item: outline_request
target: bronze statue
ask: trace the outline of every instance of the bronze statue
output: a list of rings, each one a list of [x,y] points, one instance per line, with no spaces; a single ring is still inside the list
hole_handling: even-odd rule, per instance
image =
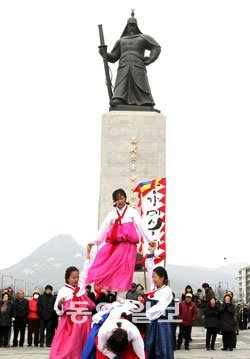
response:
[[[151,92],[148,80],[146,67],[155,61],[158,57],[161,51],[161,47],[151,36],[143,34],[138,27],[136,18],[134,16],[134,11],[132,11],[131,17],[128,19],[127,24],[120,38],[115,44],[113,50],[109,53],[107,53],[107,47],[104,43],[104,39],[101,26],[99,25],[101,44],[99,47],[99,51],[103,58],[104,62],[107,84],[109,92],[111,110],[154,110],[154,106],[155,104]],[[114,88],[114,92],[112,95],[111,83],[109,75],[108,62],[114,63],[118,61],[119,59],[119,64]],[[145,58],[145,50],[150,50],[150,56]]]

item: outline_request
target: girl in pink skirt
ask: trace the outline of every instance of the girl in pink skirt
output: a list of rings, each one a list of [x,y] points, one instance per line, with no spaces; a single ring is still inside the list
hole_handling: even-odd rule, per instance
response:
[[[73,266],[66,269],[65,278],[66,285],[59,290],[54,308],[57,313],[61,318],[53,340],[50,352],[50,359],[80,359],[83,348],[90,332],[92,319],[90,311],[94,309],[95,305],[85,293],[86,276],[88,268],[91,264],[90,255],[91,245],[88,245],[87,250],[87,259],[84,265],[84,269],[79,278],[79,270]]]
[[[117,291],[119,293],[130,290],[132,282],[136,259],[137,249],[137,243],[139,243],[139,235],[150,243],[150,239],[147,233],[143,228],[142,220],[137,210],[129,206],[127,202],[127,197],[124,190],[118,189],[113,194],[113,200],[115,204],[115,209],[108,214],[101,226],[97,240],[90,244],[102,245],[101,246],[88,272],[86,284],[95,283],[95,289],[105,288],[107,290]]]

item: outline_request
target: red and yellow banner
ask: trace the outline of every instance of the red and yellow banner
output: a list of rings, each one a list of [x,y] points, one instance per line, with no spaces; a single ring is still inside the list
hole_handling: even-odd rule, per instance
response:
[[[152,239],[157,243],[157,248],[155,252],[155,264],[159,264],[161,262],[165,260],[166,256],[166,178],[159,178],[157,179],[140,183],[138,185],[134,190],[135,194],[136,192],[139,200],[138,205],[143,221],[145,229],[147,229],[150,234]],[[141,239],[140,245],[138,250],[144,257],[148,250],[148,244]]]

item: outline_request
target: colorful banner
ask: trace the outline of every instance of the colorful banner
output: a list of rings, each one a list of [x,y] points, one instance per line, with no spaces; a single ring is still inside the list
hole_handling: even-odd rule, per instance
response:
[[[155,265],[165,260],[166,256],[166,177],[157,179],[140,183],[134,190],[135,193],[137,193],[139,200],[138,205],[144,224],[144,226],[149,232],[153,241],[157,242],[157,248],[155,252]],[[145,243],[142,238],[141,240],[138,251],[145,258],[146,253],[148,253],[148,243]]]

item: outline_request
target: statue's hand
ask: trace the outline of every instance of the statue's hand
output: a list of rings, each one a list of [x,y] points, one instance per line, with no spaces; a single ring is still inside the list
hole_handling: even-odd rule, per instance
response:
[[[147,66],[151,64],[151,61],[149,57],[144,57],[144,62],[145,66]]]
[[[99,46],[99,52],[102,57],[104,56],[107,50],[107,46],[105,45],[101,46]]]

